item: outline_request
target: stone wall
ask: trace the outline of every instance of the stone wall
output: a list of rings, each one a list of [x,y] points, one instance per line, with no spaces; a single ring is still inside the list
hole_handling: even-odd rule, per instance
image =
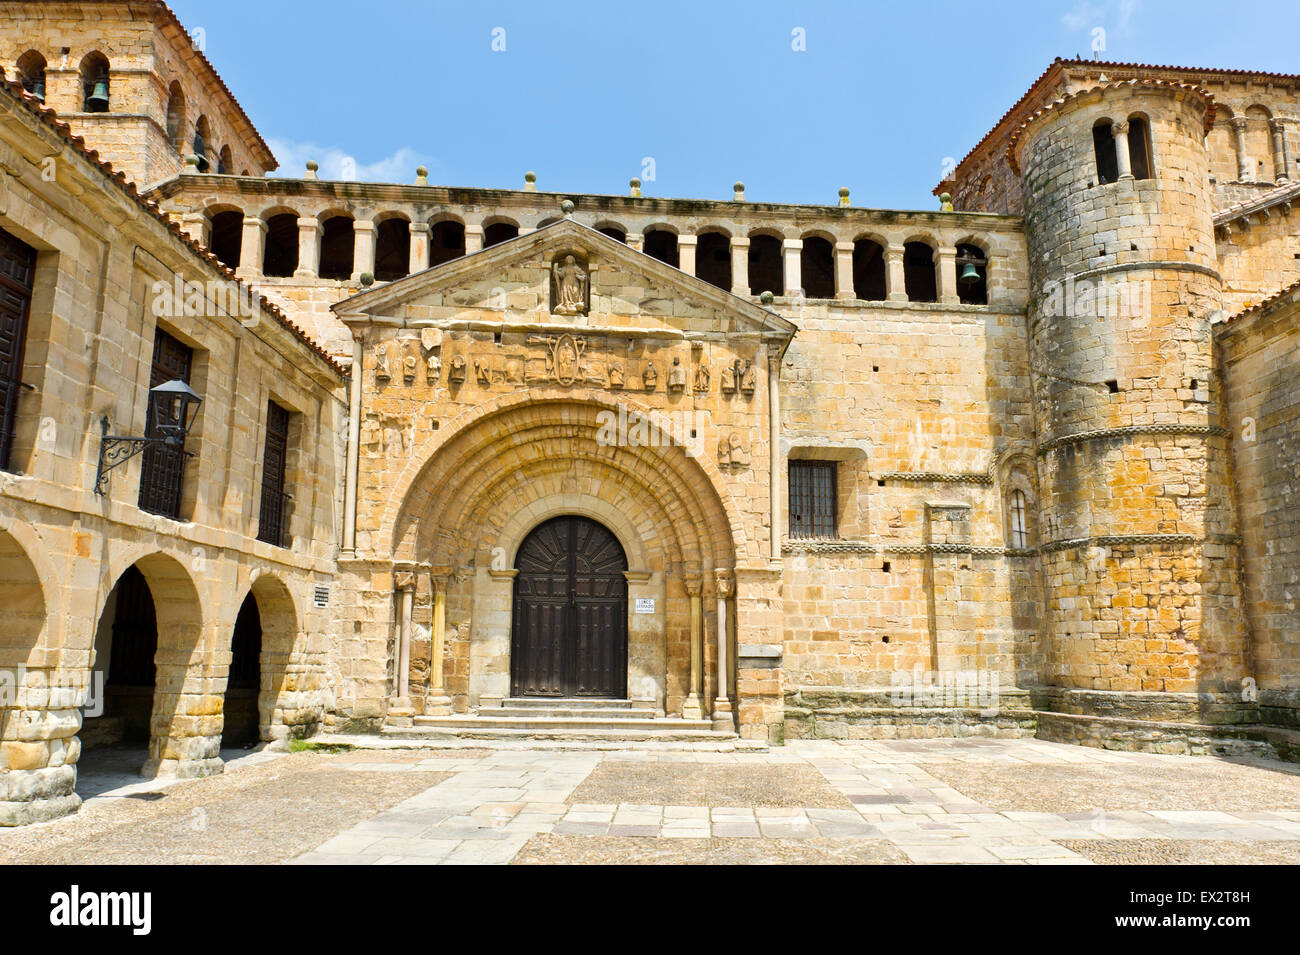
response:
[[[1217,327],[1216,339],[1224,378],[1244,544],[1246,606],[1251,635],[1252,679],[1256,682],[1261,713],[1267,722],[1300,727],[1300,703],[1296,689],[1300,682],[1300,616],[1288,596],[1300,583],[1300,520],[1297,516],[1295,491],[1300,465],[1300,388],[1297,384],[1296,351],[1300,338],[1296,320],[1300,312],[1295,291]]]
[[[335,606],[315,607],[315,590],[333,580],[340,507],[343,405],[342,374],[276,315],[240,293],[231,279],[9,92],[0,91],[0,226],[38,253],[22,380],[11,471],[0,472],[0,552],[6,612],[0,639],[0,825],[45,819],[77,807],[74,785],[83,705],[93,670],[107,666],[95,657],[95,638],[109,594],[124,571],[133,566],[144,575],[154,600],[159,635],[148,771],[192,775],[221,771],[218,749],[235,616],[251,591],[263,620],[261,735],[270,740],[313,731],[327,706],[323,661]],[[105,495],[95,493],[103,417],[113,434],[142,435],[145,426],[152,348],[159,327],[195,349],[191,385],[204,398],[188,438],[180,521],[145,513],[138,506],[140,457],[110,472]],[[256,540],[267,401],[272,398],[294,412],[287,484],[294,498],[285,548]]]

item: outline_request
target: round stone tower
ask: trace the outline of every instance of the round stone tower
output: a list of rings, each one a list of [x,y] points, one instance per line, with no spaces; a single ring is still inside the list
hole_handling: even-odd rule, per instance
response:
[[[1134,80],[1070,92],[1028,118],[1013,136],[1007,157],[1022,179],[1032,293],[1028,320],[1041,494],[1041,564],[1044,586],[1044,681],[1052,711],[1121,718],[1107,721],[1049,717],[1041,729],[1048,735],[1116,745],[1150,733],[1119,722],[1133,719],[1199,723],[1238,723],[1253,718],[1241,696],[1249,671],[1227,437],[1214,368],[1211,322],[1221,308],[1205,135],[1215,107],[1207,92],[1186,85],[1155,80]]]

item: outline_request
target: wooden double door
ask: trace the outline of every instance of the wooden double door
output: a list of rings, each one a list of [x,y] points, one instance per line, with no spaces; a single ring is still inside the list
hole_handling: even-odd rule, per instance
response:
[[[620,543],[608,529],[593,520],[575,516],[565,516],[548,520],[533,530],[521,545],[515,563],[511,664],[512,696],[627,698],[627,559]]]

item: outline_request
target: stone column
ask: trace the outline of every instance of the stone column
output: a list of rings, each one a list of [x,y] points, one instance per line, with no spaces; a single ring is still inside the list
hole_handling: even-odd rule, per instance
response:
[[[193,240],[206,247],[210,244],[211,221],[201,213],[186,213],[180,217],[180,229]]]
[[[749,297],[751,293],[749,286],[748,267],[750,242],[747,237],[732,237],[730,243],[732,262],[732,293],[742,297]]]
[[[409,710],[410,704],[409,674],[410,668],[410,655],[413,619],[414,590],[415,582],[413,573],[409,571],[394,574],[394,583],[398,592],[399,602],[398,618],[399,630],[397,672],[397,697],[395,709]]]
[[[908,300],[905,285],[904,262],[904,247],[891,244],[885,251],[887,300],[893,302],[904,302]]]
[[[345,483],[345,492],[342,552],[345,557],[355,557],[355,535],[359,465],[359,440],[361,409],[363,358],[363,344],[361,338],[354,336],[349,397],[348,438]]]
[[[836,290],[835,297],[839,300],[851,300],[856,297],[853,278],[853,255],[855,246],[853,242],[840,241],[835,243],[835,284]]]
[[[729,653],[728,604],[733,592],[734,579],[730,570],[716,570],[715,575],[717,598],[717,655],[716,698],[713,705],[713,729],[718,732],[736,732],[731,702],[728,693],[729,675],[731,664]]]
[[[428,268],[430,259],[430,226],[424,222],[410,222],[409,227],[410,234],[409,255],[409,274],[414,274]]]
[[[376,227],[373,221],[367,220],[354,221],[354,270],[351,277],[352,281],[358,282],[362,274],[369,272],[373,277],[375,266],[375,250]]]
[[[679,269],[683,272],[692,276],[696,275],[696,257],[698,238],[695,234],[679,234],[678,239]]]
[[[1275,178],[1277,182],[1290,181],[1288,166],[1289,159],[1286,148],[1284,124],[1278,118],[1270,121]]]
[[[1118,179],[1133,179],[1128,136],[1129,122],[1113,123],[1111,130],[1113,138],[1116,156],[1118,175]]]
[[[258,217],[246,215],[243,220],[240,261],[236,273],[239,278],[256,279],[261,278],[267,227],[265,221]]]
[[[446,596],[451,573],[451,567],[434,567],[430,575],[433,603],[433,614],[430,645],[429,678],[424,711],[426,715],[449,715],[451,711],[451,699],[446,694],[444,683],[444,647],[446,631]]]
[[[703,695],[703,638],[702,579],[694,575],[688,575],[685,579],[685,587],[690,598],[690,648],[688,696],[683,708],[682,715],[684,719],[703,719],[702,701]]]
[[[783,239],[784,291],[785,296],[803,297],[801,265],[801,255],[803,244],[802,239]]]
[[[959,302],[959,298],[957,286],[957,273],[955,261],[957,252],[955,247],[942,247],[937,250],[937,269],[938,299],[940,303],[949,304],[955,304]]]
[[[1234,136],[1238,165],[1238,180],[1243,181],[1253,181],[1254,172],[1251,168],[1250,158],[1247,154],[1246,138],[1247,122],[1246,118],[1235,118],[1230,121],[1234,131]]]
[[[772,354],[767,361],[767,378],[769,405],[769,412],[770,516],[771,523],[769,555],[774,561],[781,558],[782,521],[781,494],[781,457],[780,446],[781,424],[780,397],[780,359]]]
[[[319,220],[313,217],[302,217],[298,219],[299,235],[299,251],[298,266],[294,273],[294,277],[305,278],[317,278],[319,268],[320,240],[322,229]]]
[[[464,227],[465,241],[465,250],[467,255],[483,250],[484,228],[480,225],[467,225]]]

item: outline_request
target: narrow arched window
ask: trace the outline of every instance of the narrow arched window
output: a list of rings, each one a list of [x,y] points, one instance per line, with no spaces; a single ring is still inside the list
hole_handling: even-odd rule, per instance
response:
[[[1127,133],[1130,157],[1131,170],[1134,178],[1140,180],[1153,178],[1149,124],[1145,118],[1138,116],[1129,118]]]
[[[93,52],[83,58],[80,68],[80,77],[82,88],[82,107],[85,112],[108,112],[110,107],[110,88],[109,61],[102,53]]]
[[[25,91],[44,103],[46,83],[46,61],[42,54],[35,50],[29,50],[20,57],[17,64],[19,78]]]
[[[1026,499],[1023,491],[1017,489],[1012,491],[1009,502],[1009,524],[1012,549],[1026,549],[1029,545],[1029,540],[1026,507]]]
[[[957,245],[956,250],[957,284],[960,303],[972,305],[983,305],[988,303],[987,269],[988,261],[982,250],[977,246],[968,243]]]
[[[1093,134],[1098,180],[1101,185],[1115,182],[1118,178],[1118,163],[1114,139],[1112,132],[1112,121],[1108,118],[1097,121],[1093,128]]]

